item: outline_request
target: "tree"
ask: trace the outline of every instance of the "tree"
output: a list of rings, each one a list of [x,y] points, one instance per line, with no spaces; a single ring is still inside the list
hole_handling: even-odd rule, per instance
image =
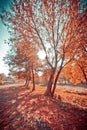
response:
[[[19,76],[24,76],[22,77],[26,80],[25,85],[25,87],[27,88],[29,87],[29,83],[31,79],[33,83],[33,87],[32,90],[36,89],[35,88],[34,75],[35,68],[37,64],[38,65],[36,62],[35,58],[38,56],[33,55],[33,51],[32,54],[32,55],[33,56],[26,54],[30,52],[30,50],[29,48],[25,46],[23,47],[22,45],[23,49],[23,50],[20,48],[16,48],[16,51],[14,55],[11,55],[9,52],[8,54],[4,59],[7,64],[8,62],[8,64],[10,67],[11,73],[15,76],[21,78],[23,78]],[[28,51],[27,49],[26,53],[24,48],[26,48],[29,49]],[[34,61],[35,59],[35,63]],[[34,68],[33,66],[34,64]]]
[[[87,57],[87,52],[85,49],[81,51],[80,50],[80,54],[77,58],[76,56],[76,59],[75,59],[71,62],[63,69],[65,77],[69,79],[70,79],[71,82],[75,84],[78,84],[82,82],[86,82],[87,84],[87,59],[86,61]],[[79,48],[82,49],[83,49],[83,48]]]
[[[87,84],[87,59],[86,61],[87,57],[87,39],[86,37],[87,33],[86,29],[87,31],[87,18],[86,13],[87,15],[87,9],[82,13],[81,14],[81,18],[80,16],[78,23],[77,21],[79,31],[81,34],[79,38],[79,41],[81,41],[80,44],[79,48],[76,55],[75,54],[74,60],[71,60],[73,61],[69,63],[64,69],[64,73],[66,77],[70,79],[70,81],[76,84],[83,82],[86,82]],[[84,23],[84,27],[83,24],[80,23]]]
[[[39,0],[40,1],[34,0],[20,0],[18,1],[14,0],[14,1],[11,6],[11,12],[9,12],[3,11],[3,15],[1,16],[5,23],[10,29],[11,34],[14,34],[11,39],[15,44],[19,46],[24,43],[28,44],[33,47],[39,49],[37,48],[43,49],[46,55],[46,61],[51,73],[49,79],[47,90],[46,89],[45,95],[49,96],[53,96],[56,88],[56,84],[60,74],[63,68],[69,63],[77,57],[79,50],[80,47],[83,46],[83,40],[85,44],[86,38],[86,37],[84,29],[85,27],[83,22],[84,18],[80,12],[80,1],[78,0],[61,0],[63,1],[57,0],[46,0],[48,1],[42,0],[43,1]],[[84,15],[86,15],[85,12]]]

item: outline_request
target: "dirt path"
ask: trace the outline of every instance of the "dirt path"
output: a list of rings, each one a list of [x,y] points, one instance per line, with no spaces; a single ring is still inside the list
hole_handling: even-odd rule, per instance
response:
[[[87,110],[84,110],[76,108],[69,104],[66,104],[58,100],[48,98],[43,95],[44,89],[41,89],[35,92],[31,93],[30,90],[25,90],[27,89],[21,86],[16,87],[0,88],[0,130],[87,130]]]

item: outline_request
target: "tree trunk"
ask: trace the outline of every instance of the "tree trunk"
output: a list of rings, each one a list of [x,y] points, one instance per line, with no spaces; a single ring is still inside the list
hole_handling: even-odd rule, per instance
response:
[[[31,74],[29,70],[27,68],[26,73],[26,81],[25,86],[28,90],[29,88],[29,83],[31,78],[30,74]]]
[[[52,97],[53,97],[56,87],[57,82],[62,69],[61,67],[57,74],[54,81],[53,88],[51,92]]]
[[[27,80],[25,85],[27,89],[28,88],[29,90],[29,80]]]
[[[36,90],[35,89],[35,80],[34,76],[33,65],[32,66],[32,80],[33,84],[32,91]]]
[[[26,80],[25,87],[29,89],[28,85],[29,86],[30,79],[27,75]]]
[[[53,71],[52,69],[52,72],[50,76],[47,88],[44,95],[47,96],[52,96],[51,91],[54,79],[55,72],[55,68]]]

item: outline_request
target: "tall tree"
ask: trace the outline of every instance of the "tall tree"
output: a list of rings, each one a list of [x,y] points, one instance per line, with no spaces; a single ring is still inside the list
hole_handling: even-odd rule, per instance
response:
[[[14,1],[11,6],[11,11],[9,12],[4,11],[2,16],[1,16],[5,23],[10,29],[11,34],[13,34],[11,40],[18,46],[19,46],[24,43],[29,44],[29,46],[33,46],[35,48],[39,48],[43,49],[46,55],[46,61],[51,71],[47,89],[45,93],[45,95],[53,96],[53,95],[55,91],[57,81],[62,70],[68,63],[75,59],[75,58],[79,52],[79,48],[84,45],[83,44],[83,40],[85,44],[86,39],[84,23],[81,21],[85,18],[81,15],[80,10],[80,1],[78,0],[61,0],[63,1],[57,0],[30,0],[14,0]],[[86,15],[85,12],[84,15]]]
[[[25,87],[28,88],[29,87],[29,83],[31,79],[33,82],[33,86],[32,90],[36,89],[35,88],[34,77],[34,73],[32,72],[36,70],[33,70],[37,67],[35,66],[39,64],[35,63],[37,62],[34,63],[34,59],[36,62],[35,57],[36,58],[35,54],[34,57],[32,54],[32,59],[30,54],[29,58],[24,51],[22,53],[21,51],[23,50],[21,50],[18,48],[15,49],[15,53],[12,53],[12,46],[11,49],[6,56],[7,57],[4,57],[5,62],[9,65],[10,69],[10,71],[13,75],[21,78],[20,75],[22,74],[26,82],[25,83]],[[29,52],[28,51],[30,51],[31,50],[27,50],[27,51],[28,54]],[[32,65],[34,64],[34,67]],[[24,50],[24,46],[23,49]],[[28,48],[27,46],[26,48]]]
[[[85,47],[84,49],[84,46],[79,49],[81,49],[79,53],[79,55],[77,55],[75,59],[71,62],[63,69],[65,77],[68,77],[66,78],[71,79],[69,80],[75,84],[77,84],[83,82],[87,83],[87,59],[86,61],[87,57],[87,51]]]
[[[87,10],[86,8],[82,14],[81,12],[79,19],[77,23],[78,27],[78,33],[80,33],[79,37],[78,38],[80,45],[76,54],[74,58],[74,60],[73,60],[64,68],[65,76],[71,80],[71,82],[75,83],[76,84],[83,82],[86,82],[87,84],[87,59],[86,61],[87,57],[87,37],[86,39],[87,33],[87,14],[86,16],[87,12]]]

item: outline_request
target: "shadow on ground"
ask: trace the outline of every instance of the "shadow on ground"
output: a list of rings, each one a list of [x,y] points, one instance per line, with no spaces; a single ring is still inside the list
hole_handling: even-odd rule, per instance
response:
[[[69,104],[64,103],[58,100],[52,99],[48,97],[46,97],[38,92],[38,94],[34,94],[29,91],[31,90],[28,90],[22,86],[18,86],[20,87],[16,87],[4,88],[0,89],[0,130],[87,130],[87,110],[85,110],[79,109],[74,107]]]

